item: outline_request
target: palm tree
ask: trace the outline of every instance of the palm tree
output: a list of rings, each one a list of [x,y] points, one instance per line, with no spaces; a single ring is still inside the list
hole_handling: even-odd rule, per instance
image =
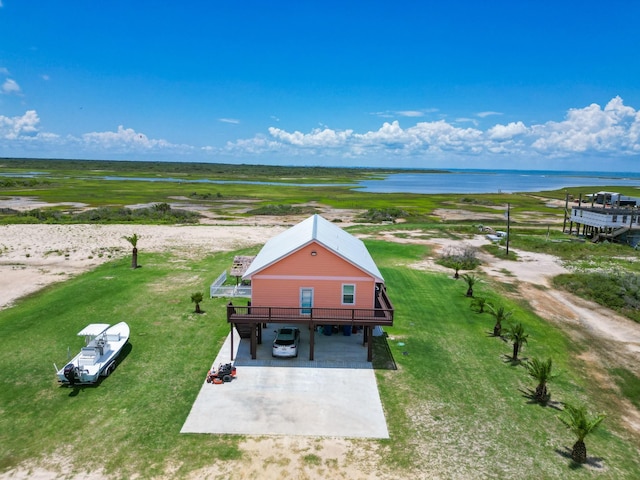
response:
[[[454,277],[456,280],[459,279],[459,270],[463,267],[463,263],[459,260],[455,260],[451,263],[450,267],[454,269]]]
[[[529,375],[538,381],[538,384],[535,390],[535,400],[544,405],[549,400],[551,395],[548,393],[547,386],[548,382],[557,376],[557,374],[552,374],[552,359],[550,358],[545,361],[543,361],[533,358],[532,360],[524,364],[525,367]]]
[[[137,234],[135,233],[131,236],[124,236],[123,238],[129,242],[132,246],[133,248],[132,253],[132,257],[131,268],[134,269],[138,268],[137,259],[137,254],[138,252],[137,247],[137,243],[139,238]]]
[[[487,304],[487,302],[486,298],[482,297],[475,297],[471,305],[473,307],[477,307],[478,311],[478,313],[484,313],[484,309]]]
[[[494,327],[493,334],[495,336],[501,336],[502,322],[505,321],[511,317],[513,313],[512,311],[506,311],[503,306],[497,307],[487,302],[487,307],[490,314],[496,319],[496,323]]]
[[[476,276],[472,274],[463,274],[462,277],[466,282],[468,287],[466,294],[467,297],[473,297],[473,287],[475,284],[480,282],[480,279]]]
[[[519,351],[524,344],[527,343],[528,336],[525,332],[524,328],[521,323],[513,325],[507,330],[506,337],[513,341],[513,352],[512,361],[517,361]]]
[[[585,437],[590,433],[603,421],[606,416],[605,414],[598,414],[592,417],[589,416],[584,405],[577,407],[565,403],[564,411],[568,413],[563,417],[557,417],[576,435],[577,441],[573,446],[571,456],[574,461],[581,464],[586,462],[587,458],[587,453],[586,446],[584,442]]]
[[[191,295],[191,301],[196,304],[195,305],[195,313],[199,313],[198,314],[202,313],[202,310],[200,308],[200,304],[203,300],[203,293],[201,292],[196,292]]]

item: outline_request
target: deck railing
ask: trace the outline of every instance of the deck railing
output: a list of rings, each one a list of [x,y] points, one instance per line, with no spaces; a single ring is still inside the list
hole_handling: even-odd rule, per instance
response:
[[[243,285],[236,285],[234,286],[224,285],[227,278],[227,271],[225,270],[212,284],[210,287],[210,297],[244,297],[251,298],[252,291],[251,286]]]
[[[303,308],[296,307],[236,305],[230,302],[227,306],[227,322],[239,324],[279,322],[324,324],[385,325],[393,325],[394,310],[385,290],[381,288],[376,299],[376,308],[358,308],[338,307],[334,308],[320,307]]]

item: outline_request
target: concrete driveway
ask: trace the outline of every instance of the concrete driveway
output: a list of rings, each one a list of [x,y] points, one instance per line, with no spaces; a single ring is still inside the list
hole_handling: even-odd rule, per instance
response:
[[[180,433],[208,433],[225,434],[325,436],[359,438],[390,438],[377,387],[374,371],[366,359],[366,347],[362,345],[362,334],[348,336],[338,335],[327,336],[315,331],[315,361],[308,361],[309,330],[301,328],[300,352],[298,359],[272,359],[270,346],[274,336],[273,330],[282,325],[271,325],[263,333],[263,344],[259,345],[256,360],[250,359],[248,340],[239,341],[239,336],[234,333],[235,361],[238,376],[232,382],[218,385],[203,382],[200,392],[182,428]],[[212,365],[230,362],[231,344],[229,336]]]

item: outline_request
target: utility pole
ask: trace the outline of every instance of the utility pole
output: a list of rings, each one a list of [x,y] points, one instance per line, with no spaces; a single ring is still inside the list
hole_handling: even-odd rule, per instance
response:
[[[507,206],[507,233],[506,250],[506,254],[508,258],[509,252],[510,232],[510,203],[508,203]]]
[[[565,207],[564,214],[563,233],[567,232],[566,231],[566,226],[568,214],[568,206],[569,194],[567,190],[565,197]],[[579,204],[580,207],[581,203],[581,201]]]

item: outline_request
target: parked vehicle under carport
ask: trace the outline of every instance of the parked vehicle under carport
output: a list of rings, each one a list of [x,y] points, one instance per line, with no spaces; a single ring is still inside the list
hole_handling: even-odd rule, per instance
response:
[[[276,336],[273,342],[272,351],[272,357],[298,357],[300,334],[300,330],[296,327],[284,327],[275,331]]]

